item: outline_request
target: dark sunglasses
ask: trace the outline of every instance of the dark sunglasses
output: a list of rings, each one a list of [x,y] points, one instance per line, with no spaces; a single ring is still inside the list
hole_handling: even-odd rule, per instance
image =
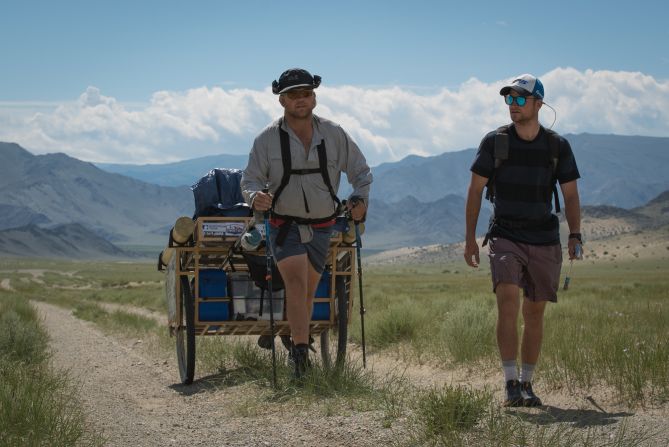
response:
[[[516,97],[510,95],[506,95],[505,98],[505,103],[509,106],[511,106],[514,102],[515,99],[516,104],[521,107],[525,106],[526,102],[529,97],[518,96]]]
[[[308,98],[312,96],[313,94],[313,90],[291,90],[285,93],[285,94],[289,99],[294,100],[304,98]]]

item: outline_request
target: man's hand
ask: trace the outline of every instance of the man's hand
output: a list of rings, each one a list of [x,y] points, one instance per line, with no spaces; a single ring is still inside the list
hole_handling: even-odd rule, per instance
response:
[[[272,198],[273,200],[272,194],[259,191],[255,193],[252,204],[252,208],[258,211],[265,211],[269,210],[272,204]]]
[[[346,204],[348,210],[352,218],[356,223],[362,220],[367,210],[367,206],[365,204],[362,200],[358,200],[354,202],[350,199]]]
[[[582,242],[575,238],[568,238],[568,251],[569,259],[572,260],[576,259],[577,260],[582,260]]]
[[[477,268],[480,262],[479,249],[478,245],[475,240],[473,241],[467,241],[465,244],[464,257],[466,262],[469,266]]]

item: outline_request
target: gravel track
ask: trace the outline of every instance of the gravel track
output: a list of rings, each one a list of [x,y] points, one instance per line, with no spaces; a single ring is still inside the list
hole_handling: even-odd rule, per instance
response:
[[[69,371],[79,388],[81,399],[92,426],[103,433],[109,446],[163,446],[170,445],[209,446],[376,446],[381,443],[388,444],[395,436],[393,429],[383,428],[380,412],[366,412],[324,417],[318,410],[309,412],[298,408],[295,413],[281,414],[273,413],[242,417],[231,414],[229,403],[247,401],[254,397],[248,393],[258,392],[243,386],[217,388],[206,381],[199,381],[188,387],[179,384],[176,362],[150,357],[137,341],[123,341],[104,334],[91,323],[76,319],[70,311],[41,302],[35,302],[51,338],[55,367]]]

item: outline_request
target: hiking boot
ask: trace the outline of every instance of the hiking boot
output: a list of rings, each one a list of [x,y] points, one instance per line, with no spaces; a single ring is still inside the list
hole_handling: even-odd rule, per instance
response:
[[[281,335],[280,338],[282,343],[285,348],[289,353],[289,356],[292,349],[292,340],[290,335]]]
[[[272,339],[271,335],[261,335],[258,339],[257,343],[259,347],[270,350],[272,347]],[[284,347],[289,351],[291,350],[292,343],[291,339],[289,335],[281,335],[280,338]]]
[[[272,336],[270,335],[261,335],[258,339],[257,343],[259,347],[263,348],[264,349],[268,349],[268,350],[272,348]]]
[[[522,382],[520,386],[520,393],[522,397],[523,401],[523,405],[526,407],[533,407],[542,406],[542,402],[541,402],[540,398],[535,395],[532,388],[531,382]]]
[[[311,365],[309,365],[308,353],[309,349],[307,344],[298,344],[293,347],[291,356],[294,364],[294,377],[298,379],[302,378],[306,373],[307,368]]]
[[[510,380],[506,382],[506,399],[503,404],[504,407],[520,407],[524,405],[524,401],[521,392],[521,383],[517,380]]]
[[[261,335],[258,339],[257,343],[259,347],[270,350],[272,346],[272,337],[269,335]],[[292,348],[292,340],[290,335],[281,335],[280,338],[283,345],[289,352],[289,356]],[[315,347],[314,349],[313,345],[314,341],[313,337],[309,337],[309,349],[316,353]]]

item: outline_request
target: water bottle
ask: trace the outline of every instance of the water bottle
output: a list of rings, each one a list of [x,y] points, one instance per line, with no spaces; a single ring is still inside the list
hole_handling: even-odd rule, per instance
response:
[[[246,251],[252,251],[257,250],[263,239],[262,235],[259,230],[255,226],[243,234],[241,238],[241,247]]]

